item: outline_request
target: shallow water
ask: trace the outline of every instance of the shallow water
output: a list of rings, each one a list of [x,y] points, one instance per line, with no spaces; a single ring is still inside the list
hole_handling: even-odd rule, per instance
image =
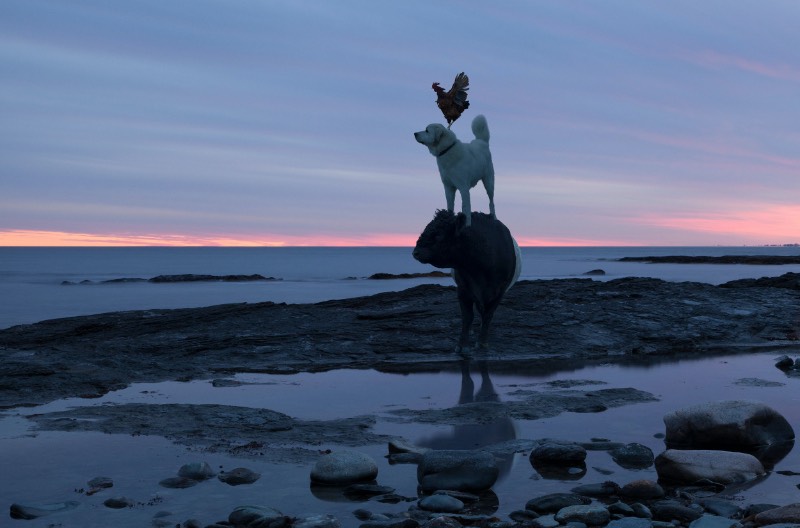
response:
[[[376,512],[405,511],[410,504],[352,503],[335,493],[324,495],[309,489],[310,465],[270,464],[177,446],[159,437],[31,431],[24,416],[78,406],[117,403],[211,403],[269,408],[302,420],[335,419],[369,414],[377,416],[376,433],[401,436],[418,445],[464,448],[512,439],[557,438],[583,442],[599,437],[622,443],[637,442],[649,446],[657,455],[665,446],[656,435],[664,431],[662,417],[667,412],[691,404],[722,399],[746,399],[764,402],[783,414],[796,430],[800,427],[800,379],[787,377],[774,366],[774,352],[679,361],[648,367],[604,365],[557,373],[520,372],[509,376],[489,360],[482,375],[479,363],[472,362],[469,379],[457,371],[402,375],[365,371],[343,370],[317,374],[273,375],[240,374],[236,379],[250,384],[234,387],[213,387],[209,381],[138,384],[96,400],[73,399],[3,413],[0,422],[0,464],[4,469],[0,492],[6,503],[48,503],[76,500],[82,504],[75,510],[30,521],[11,521],[14,526],[46,527],[59,521],[64,526],[144,526],[159,511],[173,512],[167,519],[178,523],[193,517],[205,524],[224,519],[237,505],[253,504],[274,507],[289,515],[334,513],[346,527],[359,525],[350,512],[360,507]],[[532,421],[512,420],[481,426],[445,426],[399,423],[392,410],[446,408],[471,399],[513,400],[520,389],[547,390],[546,382],[556,380],[588,380],[605,382],[588,389],[632,387],[653,393],[660,401],[630,405],[592,414],[565,413],[556,417]],[[531,467],[526,453],[515,454],[504,463],[502,476],[493,489],[499,498],[497,514],[503,517],[533,497],[556,491],[565,491],[578,484],[613,480],[621,484],[640,478],[656,478],[655,469],[629,471],[615,464],[607,452],[590,451],[586,462],[588,470],[580,480],[568,481],[544,479]],[[262,473],[262,479],[251,485],[231,487],[213,479],[186,490],[160,488],[158,481],[174,475],[182,464],[205,460],[216,470],[243,466]],[[743,504],[754,502],[790,503],[800,501],[799,478],[772,473],[761,483],[734,493]],[[395,487],[400,495],[416,497],[416,466],[387,464],[385,444],[361,447],[379,463],[378,484]],[[77,492],[96,476],[112,477],[114,488],[89,496]],[[140,503],[132,509],[111,510],[101,505],[104,499],[121,494]],[[800,471],[800,455],[795,448],[773,469]],[[320,445],[318,449],[337,449],[336,445]],[[758,386],[747,380],[762,379]]]

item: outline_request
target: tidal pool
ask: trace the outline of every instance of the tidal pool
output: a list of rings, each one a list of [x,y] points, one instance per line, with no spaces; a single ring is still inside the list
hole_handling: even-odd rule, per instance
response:
[[[80,407],[128,403],[151,404],[213,404],[272,409],[300,420],[328,420],[367,415],[375,416],[374,433],[401,437],[416,445],[439,449],[468,449],[516,439],[556,438],[586,443],[596,437],[624,443],[636,442],[650,447],[656,455],[663,451],[664,413],[696,403],[726,399],[745,399],[763,402],[784,415],[797,432],[800,422],[800,378],[788,377],[774,366],[775,352],[676,361],[649,366],[602,365],[561,372],[523,371],[491,360],[463,362],[460,369],[419,374],[390,374],[373,371],[341,370],[315,374],[270,375],[241,374],[217,384],[206,381],[136,384],[98,399],[66,399],[37,407],[8,410],[0,415],[0,464],[3,468],[0,495],[6,504],[50,504],[77,500],[78,508],[32,520],[9,520],[12,526],[38,527],[61,526],[148,526],[161,511],[172,527],[193,517],[204,525],[225,519],[237,505],[272,506],[289,516],[333,513],[345,526],[359,526],[351,511],[361,507],[377,513],[405,511],[412,503],[351,502],[338,493],[309,488],[310,463],[266,463],[255,457],[241,458],[196,447],[186,447],[157,436],[36,430],[28,416]],[[398,411],[443,409],[474,401],[513,401],[526,391],[573,385],[585,388],[633,388],[652,393],[659,401],[631,404],[594,413],[566,412],[553,417],[533,420],[504,419],[481,424],[449,425],[413,422],[399,416]],[[502,518],[534,497],[608,479],[621,484],[640,478],[657,479],[654,468],[628,471],[615,463],[606,451],[589,451],[584,474],[569,478],[545,478],[532,468],[525,450],[502,459],[502,475],[493,489],[498,499],[496,514]],[[731,496],[745,504],[757,502],[784,504],[800,501],[800,476],[784,476],[777,471],[800,472],[800,456],[794,448],[764,480],[753,486],[731,491]],[[174,475],[184,463],[207,461],[216,471],[245,467],[263,474],[254,484],[231,487],[213,478],[188,489],[166,489],[157,483]],[[378,484],[394,487],[399,495],[416,498],[416,465],[388,464],[386,443],[359,447],[379,464]],[[87,481],[100,475],[113,478],[114,487],[87,497]],[[104,499],[124,495],[137,503],[133,507],[115,511],[104,506]],[[337,450],[341,446],[324,444],[303,447]]]

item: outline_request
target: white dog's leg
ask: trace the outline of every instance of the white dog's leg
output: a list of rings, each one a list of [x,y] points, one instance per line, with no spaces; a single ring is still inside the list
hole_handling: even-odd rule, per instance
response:
[[[471,209],[470,192],[468,188],[460,190],[462,205],[462,212],[465,216],[466,220],[465,226],[471,226]]]
[[[496,218],[494,203],[493,199],[494,191],[494,184],[493,180],[488,180],[484,177],[483,183],[487,193],[489,200],[490,213],[493,219],[497,219]]]
[[[445,184],[444,188],[446,197],[447,210],[453,213],[454,209],[454,205],[456,189],[455,187]]]

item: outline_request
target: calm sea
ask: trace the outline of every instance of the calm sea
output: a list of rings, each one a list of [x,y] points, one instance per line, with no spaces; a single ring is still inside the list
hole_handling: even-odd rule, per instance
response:
[[[1,247],[0,255],[0,328],[55,318],[112,311],[161,308],[195,307],[226,303],[267,301],[293,303],[307,303],[400,290],[427,282],[451,284],[451,279],[407,279],[383,281],[366,279],[374,273],[414,273],[430,271],[434,268],[416,262],[407,247],[297,248],[23,248]],[[623,263],[615,260],[625,256],[676,255],[795,255],[800,253],[799,247],[525,247],[521,249],[524,261],[521,280],[578,277],[591,270],[602,269],[606,274],[594,280],[606,280],[628,276],[649,276],[674,281],[695,281],[717,284],[738,278],[768,276],[800,271],[800,266],[694,265]],[[107,284],[102,281],[126,278],[148,279],[159,275],[206,274],[214,275],[259,274],[281,280],[265,282],[226,283],[217,282],[162,284],[139,282]]]

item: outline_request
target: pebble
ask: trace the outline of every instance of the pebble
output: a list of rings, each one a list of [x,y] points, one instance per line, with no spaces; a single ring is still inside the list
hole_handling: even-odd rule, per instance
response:
[[[178,472],[178,476],[199,481],[206,480],[214,476],[215,473],[207,462],[199,462],[197,463],[191,463],[183,465]]]
[[[652,523],[649,519],[645,518],[633,517],[624,517],[624,518],[613,520],[607,525],[607,528],[652,528]]]
[[[623,468],[630,469],[646,469],[653,465],[654,461],[654,455],[652,450],[648,447],[638,443],[630,443],[611,450],[610,453],[614,461]]]
[[[587,505],[592,502],[589,498],[573,493],[554,493],[531,499],[526,503],[525,508],[536,512],[540,514],[554,513],[568,506],[579,505]]]

